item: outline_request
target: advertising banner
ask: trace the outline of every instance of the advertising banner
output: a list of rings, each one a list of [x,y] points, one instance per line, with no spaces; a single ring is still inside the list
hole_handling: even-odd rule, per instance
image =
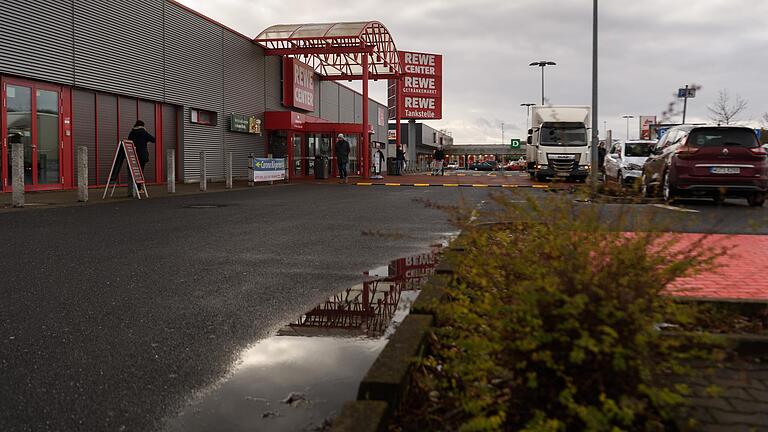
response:
[[[639,116],[640,130],[640,139],[647,140],[651,140],[651,125],[656,124],[656,116]]]
[[[313,111],[315,107],[314,94],[314,85],[315,87],[314,77],[315,71],[308,65],[290,57],[283,57],[283,105],[309,111]]]
[[[261,121],[254,116],[249,116],[232,113],[230,116],[230,131],[234,132],[256,134],[261,134]]]
[[[396,98],[392,98],[394,91],[394,84],[390,83],[388,100],[390,107],[390,118],[392,118],[394,108],[392,104],[396,99],[402,119],[442,119],[442,55],[400,51],[399,55],[403,72]]]
[[[286,160],[284,159],[254,158],[253,175],[253,181],[256,182],[270,181],[285,180],[286,176]]]

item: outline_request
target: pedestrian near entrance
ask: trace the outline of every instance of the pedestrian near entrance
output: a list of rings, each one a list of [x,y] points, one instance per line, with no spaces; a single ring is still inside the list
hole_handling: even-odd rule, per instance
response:
[[[155,137],[150,134],[145,128],[145,123],[141,120],[137,120],[128,136],[128,140],[132,141],[138,158],[142,173],[143,174],[145,167],[149,160],[148,142],[156,143]],[[118,154],[115,163],[115,168],[111,181],[116,182],[125,158],[125,153],[121,150]],[[132,196],[134,192],[134,186],[129,180],[128,185],[128,196]]]
[[[337,140],[335,144],[335,151],[339,173],[340,183],[348,183],[348,178],[347,167],[349,160],[350,146],[349,142],[345,139],[343,134],[340,133]]]
[[[383,177],[381,173],[383,169],[383,166],[385,159],[384,155],[381,149],[377,146],[374,151],[372,159],[373,161],[373,172],[374,174],[372,178],[378,179],[382,179]]]
[[[443,164],[445,157],[445,152],[442,145],[433,153],[433,166],[432,175],[444,175],[444,169]]]
[[[401,175],[405,165],[405,154],[401,146],[398,145],[396,149],[395,170],[394,175]]]

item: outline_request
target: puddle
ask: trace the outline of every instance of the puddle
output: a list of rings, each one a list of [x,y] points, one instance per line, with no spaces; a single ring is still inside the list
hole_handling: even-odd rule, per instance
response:
[[[346,401],[355,400],[359,383],[394,331],[398,323],[404,319],[417,296],[421,285],[434,271],[439,246],[434,246],[431,252],[397,260],[364,273],[362,283],[335,295],[279,330],[275,336],[258,342],[242,353],[236,366],[227,379],[204,391],[173,418],[167,420],[164,429],[169,432],[222,431],[327,431],[327,421],[335,416]]]

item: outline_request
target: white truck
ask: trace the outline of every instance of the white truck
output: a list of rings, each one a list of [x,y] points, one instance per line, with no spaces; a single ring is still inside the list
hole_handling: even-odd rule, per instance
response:
[[[590,174],[591,152],[590,136],[591,106],[534,106],[531,113],[532,123],[528,133],[526,154],[527,158],[527,169],[532,179],[543,181],[549,178],[557,178],[569,180],[584,181]]]

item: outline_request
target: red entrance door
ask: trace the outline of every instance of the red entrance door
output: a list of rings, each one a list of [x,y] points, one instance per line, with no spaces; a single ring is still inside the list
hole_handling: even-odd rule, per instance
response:
[[[24,182],[26,190],[37,190],[60,189],[64,187],[64,162],[63,117],[62,87],[53,85],[15,79],[5,78],[2,81],[2,112],[0,118],[3,139],[0,152],[2,179],[2,189],[6,191],[11,190],[13,181],[12,156],[12,144],[17,143],[23,144],[24,158]]]

